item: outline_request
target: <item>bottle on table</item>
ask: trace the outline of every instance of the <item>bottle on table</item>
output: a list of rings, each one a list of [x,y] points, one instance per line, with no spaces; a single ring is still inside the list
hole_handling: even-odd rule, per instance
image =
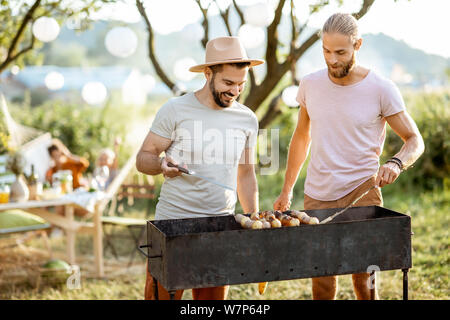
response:
[[[42,184],[39,180],[39,177],[35,170],[35,168],[33,164],[31,166],[31,173],[28,177],[28,185],[30,193],[30,195],[29,199],[32,200],[37,200],[42,193]]]
[[[0,184],[0,203],[8,203],[9,201],[10,191],[10,187],[6,184],[2,183],[4,184]]]

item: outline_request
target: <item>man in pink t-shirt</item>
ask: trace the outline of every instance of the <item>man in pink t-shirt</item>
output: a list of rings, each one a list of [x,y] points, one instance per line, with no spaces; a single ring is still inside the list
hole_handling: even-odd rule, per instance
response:
[[[323,52],[327,68],[305,76],[301,81],[297,97],[300,107],[298,122],[290,143],[287,166],[283,188],[281,193],[274,203],[274,210],[286,210],[290,207],[293,188],[310,149],[311,153],[304,190],[304,209],[319,209],[345,207],[372,186],[382,187],[395,181],[402,171],[413,164],[424,151],[424,143],[415,123],[406,111],[401,94],[393,82],[384,78],[373,71],[356,64],[355,55],[362,45],[362,40],[359,36],[357,22],[352,15],[339,13],[331,16],[324,25],[322,31]],[[334,299],[337,291],[337,276],[312,278],[312,291],[314,299]],[[404,142],[400,151],[380,167],[379,158],[383,148],[386,130],[386,122]],[[352,275],[355,294],[358,299],[369,299],[371,295],[367,281],[369,273]],[[375,188],[354,205],[358,206],[382,205],[382,196],[379,188]]]

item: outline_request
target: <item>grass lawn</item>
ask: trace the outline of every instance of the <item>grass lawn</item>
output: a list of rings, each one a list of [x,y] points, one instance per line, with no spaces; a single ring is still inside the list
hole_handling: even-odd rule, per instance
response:
[[[40,239],[32,240],[27,247],[17,247],[2,251],[0,255],[0,299],[142,299],[145,282],[145,260],[141,257],[137,257],[132,267],[127,268],[129,250],[133,243],[121,240],[115,241],[121,259],[116,260],[108,250],[105,254],[106,279],[97,279],[93,278],[91,238],[87,236],[79,236],[77,240],[77,255],[81,269],[81,289],[70,290],[65,286],[52,286],[37,282],[38,275],[32,271],[49,257]],[[449,264],[449,225],[450,191],[428,192],[421,192],[410,190],[395,191],[394,185],[385,189],[384,203],[386,207],[412,216],[413,242],[413,267],[409,273],[409,299],[450,299],[450,294],[448,278]],[[282,281],[270,283],[264,295],[259,295],[256,284],[232,285],[230,290],[228,299],[311,299],[311,279],[301,279],[300,280]],[[402,299],[402,272],[397,270],[377,273],[377,285],[381,299]],[[339,278],[339,288],[338,299],[354,299],[350,274]],[[50,239],[55,257],[64,257],[64,237]],[[138,205],[125,211],[128,216],[143,216],[145,210]],[[261,209],[266,209],[274,199],[262,196]],[[302,199],[295,199],[293,207],[302,208]],[[186,290],[182,299],[192,299],[191,291]]]

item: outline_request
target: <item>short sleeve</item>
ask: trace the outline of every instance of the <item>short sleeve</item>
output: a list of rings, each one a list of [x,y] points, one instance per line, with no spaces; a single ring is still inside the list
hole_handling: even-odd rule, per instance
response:
[[[305,81],[303,78],[300,82],[298,91],[296,101],[299,103],[300,107],[306,107],[306,99],[305,94],[306,90],[305,85],[306,87]]]
[[[249,129],[249,133],[246,140],[245,147],[246,148],[252,148],[256,146],[258,133],[258,128],[259,126],[257,117],[252,112],[252,123],[250,128]]]
[[[388,80],[383,88],[381,95],[381,112],[384,118],[385,117],[398,113],[405,110],[405,106],[404,101],[400,92],[398,88],[392,81]]]
[[[158,111],[152,123],[150,130],[156,134],[165,138],[173,140],[176,124],[175,111],[171,102],[169,101],[163,105]]]

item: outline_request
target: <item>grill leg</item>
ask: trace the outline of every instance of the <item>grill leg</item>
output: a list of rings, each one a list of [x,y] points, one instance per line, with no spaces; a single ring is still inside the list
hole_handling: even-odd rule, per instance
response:
[[[403,300],[408,300],[408,273],[409,269],[402,269],[403,273]]]
[[[370,279],[372,279],[371,285],[372,285],[370,289],[370,300],[375,300],[376,285],[375,270],[372,270],[370,274]]]

